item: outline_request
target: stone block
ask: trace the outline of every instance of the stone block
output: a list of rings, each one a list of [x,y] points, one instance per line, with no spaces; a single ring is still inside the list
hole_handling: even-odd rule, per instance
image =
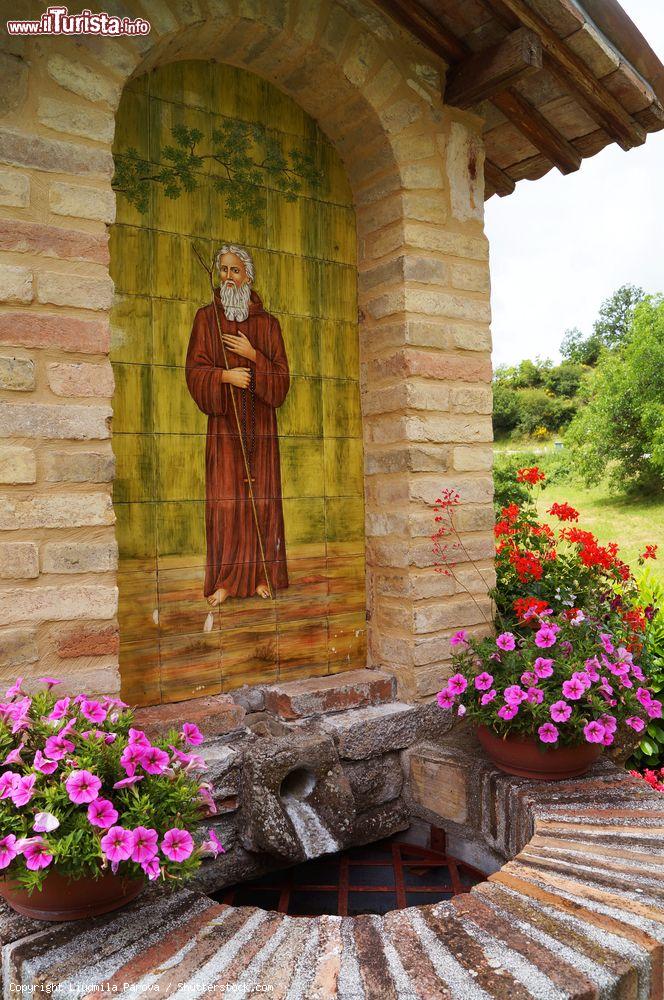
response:
[[[43,470],[44,478],[49,482],[81,482],[100,483],[111,482],[114,476],[115,464],[114,455],[110,452],[95,452],[79,451],[57,452],[50,451],[43,456]]]
[[[2,401],[0,405],[0,436],[10,436],[51,439],[88,440],[106,439],[110,437],[110,419],[113,411],[109,405],[79,406],[62,404],[18,403]]]
[[[108,234],[98,235],[67,228],[45,225],[38,223],[4,219],[0,221],[0,249],[15,252],[39,255],[77,261],[89,261],[106,265],[109,261]]]
[[[37,642],[37,634],[34,629],[24,628],[7,628],[0,631],[0,665],[4,670],[21,669],[38,662],[39,658]]]
[[[99,175],[110,180],[114,171],[114,163],[111,153],[100,149],[59,140],[42,138],[31,132],[22,132],[7,128],[0,128],[0,162],[61,174]]]
[[[94,396],[111,397],[114,391],[114,382],[113,371],[109,362],[99,364],[81,363],[73,364],[53,363],[48,366],[48,381],[51,389],[57,396],[90,397]]]
[[[403,786],[403,773],[398,752],[390,752],[383,755],[355,761],[343,761],[343,770],[350,784],[358,814],[374,807],[397,798],[401,793]]]
[[[31,589],[13,589],[0,591],[0,625],[9,625],[15,622],[33,622],[75,620],[81,618],[91,618],[106,619],[114,617],[117,612],[118,595],[117,588],[99,585],[84,585],[61,587],[35,587]]]
[[[40,496],[13,497],[7,496],[0,498],[0,530],[15,530],[25,528],[60,528],[83,527],[113,524],[115,519],[111,497],[103,493],[89,494],[75,493],[77,494],[51,494]]]
[[[35,368],[34,361],[28,358],[21,358],[5,356],[0,356],[0,389],[7,389],[17,391],[29,391],[35,388]]]
[[[73,317],[42,313],[38,314],[27,312],[9,312],[0,314],[0,343],[33,348],[53,348],[68,352],[92,354],[107,354],[110,347],[110,328],[108,319],[98,320],[84,320]]]
[[[313,715],[341,712],[353,708],[381,704],[391,700],[394,694],[394,682],[391,676],[380,671],[364,670],[344,671],[338,674],[264,687],[265,709],[282,719],[291,720]]]
[[[95,140],[106,143],[112,143],[115,127],[115,120],[113,115],[96,109],[87,107],[74,102],[57,100],[49,97],[41,97],[38,103],[38,120],[44,125],[56,131]]]
[[[406,747],[416,739],[419,714],[418,707],[403,703],[392,703],[355,709],[336,715],[328,716],[321,720],[322,727],[334,737],[340,757],[352,759],[363,759]]]
[[[30,448],[19,446],[8,446],[0,445],[0,483],[7,484],[27,484],[36,482],[36,459],[35,452]]]
[[[414,609],[413,622],[413,631],[418,634],[435,632],[480,624],[490,620],[491,608],[489,600],[483,601],[473,601],[469,596],[464,599],[416,605]]]
[[[39,568],[38,549],[36,543],[27,542],[12,542],[0,543],[0,577],[6,579],[25,579],[36,578],[39,574]]]
[[[18,172],[9,170],[0,170],[0,205],[10,207],[17,207],[21,208],[28,207],[30,200],[30,178],[27,176]]]
[[[234,689],[231,693],[234,702],[241,706],[249,713],[263,712],[265,708],[264,686],[260,685],[244,685]]]
[[[48,60],[46,65],[48,74],[55,82],[64,88],[92,102],[103,102],[114,108],[118,103],[121,89],[119,84],[107,75],[102,75],[79,61],[74,62],[59,54],[54,54]]]
[[[225,802],[228,806],[228,799],[237,797],[240,787],[240,772],[241,756],[238,751],[216,740],[201,746],[201,753],[207,765],[207,770],[202,777],[212,785],[212,794],[218,808]]]
[[[454,413],[468,413],[491,414],[493,407],[492,389],[483,387],[466,387],[454,388],[451,393],[451,408]],[[490,368],[490,362],[486,361],[486,366]]]
[[[404,226],[400,237],[413,247],[446,254],[464,259],[483,261],[488,261],[489,251],[488,239],[484,236],[474,236],[441,227],[414,221],[407,221]]]
[[[468,783],[469,777],[467,768],[461,765],[456,765],[448,759],[430,759],[425,750],[413,748],[405,755],[407,762],[409,783],[408,788],[408,796],[415,804],[425,807],[429,813],[435,813],[443,821],[464,824],[468,818]]]
[[[447,175],[450,188],[450,197],[452,216],[459,221],[464,222],[471,220],[483,221],[484,216],[484,151],[481,138],[459,122],[452,122],[449,136],[444,147],[447,159]]]
[[[490,278],[489,269],[485,264],[471,263],[455,263],[450,266],[450,273],[452,286],[457,289],[484,292],[490,292]]]
[[[491,470],[493,463],[493,448],[481,446],[473,447],[467,447],[461,446],[453,449],[453,466],[456,471],[480,471]]]
[[[2,79],[2,86],[0,90],[0,116],[4,117],[20,109],[26,100],[28,92],[28,63],[18,55],[4,51],[0,55],[0,79]],[[5,14],[10,14],[8,9]]]
[[[49,203],[52,213],[59,215],[92,220],[110,224],[115,221],[116,204],[115,193],[111,190],[61,182],[54,182],[49,189]],[[2,182],[2,177],[0,173],[0,186]]]
[[[106,656],[119,653],[119,630],[117,625],[108,625],[94,626],[85,624],[67,629],[59,633],[55,638],[55,646],[58,656],[64,659],[84,657]]]
[[[91,542],[73,541],[71,542],[48,542],[42,546],[41,558],[42,564],[42,571],[46,573],[67,574],[93,572],[110,572],[117,569],[118,561],[117,542]]]
[[[227,693],[184,701],[140,708],[135,711],[136,726],[142,729],[150,736],[165,736],[172,727],[179,731],[183,722],[191,722],[198,726],[206,740],[241,728],[246,713],[243,707],[234,703]]]
[[[408,828],[410,824],[410,812],[403,798],[399,798],[377,806],[357,815],[353,828],[352,837],[352,843],[356,845],[370,844]]]
[[[39,273],[37,281],[37,298],[40,303],[83,308],[98,311],[110,310],[113,300],[113,281],[108,277],[86,277],[71,273],[43,271]]]
[[[33,274],[28,268],[4,264],[0,266],[0,301],[12,303],[30,303],[33,298]]]

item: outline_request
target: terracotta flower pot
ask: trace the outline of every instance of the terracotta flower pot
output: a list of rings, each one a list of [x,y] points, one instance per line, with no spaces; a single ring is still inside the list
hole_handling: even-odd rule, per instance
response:
[[[45,921],[64,921],[96,916],[120,908],[136,897],[146,883],[144,879],[106,873],[96,880],[88,877],[71,881],[54,869],[48,873],[41,891],[36,890],[30,895],[15,879],[7,878],[0,880],[0,893],[11,907],[23,916]]]
[[[585,742],[576,746],[548,749],[535,737],[525,737],[509,736],[503,739],[486,726],[477,726],[477,733],[480,743],[494,764],[504,772],[535,780],[552,781],[562,780],[583,775],[600,756],[604,748],[602,744],[593,744]]]

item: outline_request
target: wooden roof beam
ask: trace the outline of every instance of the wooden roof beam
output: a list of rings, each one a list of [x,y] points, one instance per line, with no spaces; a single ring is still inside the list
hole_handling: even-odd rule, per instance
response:
[[[483,100],[491,98],[498,92],[505,89],[518,80],[542,67],[542,51],[540,39],[533,31],[522,28],[513,32],[498,44],[488,49],[469,56],[452,68],[448,74],[445,91],[445,103],[461,108],[467,108]]]
[[[500,197],[504,197],[510,195],[515,189],[516,184],[513,178],[503,170],[495,164],[487,159],[485,162],[485,179],[487,186],[492,189],[492,193],[496,193]]]
[[[511,88],[493,96],[493,103],[529,140],[533,146],[546,156],[565,175],[579,170],[583,157],[564,136],[550,125],[546,118],[515,89]]]
[[[500,13],[506,9],[524,26],[535,32],[542,42],[544,68],[553,74],[572,94],[594,119],[625,150],[645,142],[646,132],[595,77],[591,70],[576,54],[571,51],[541,16],[523,0],[482,0],[488,7]]]
[[[390,15],[393,19],[417,38],[427,47],[431,49],[449,63],[454,63],[464,59],[469,52],[468,47],[452,33],[415,0],[376,0],[377,6]]]

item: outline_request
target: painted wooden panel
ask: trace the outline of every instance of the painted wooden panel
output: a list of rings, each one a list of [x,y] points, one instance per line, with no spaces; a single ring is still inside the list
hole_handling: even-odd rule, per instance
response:
[[[127,86],[117,115],[116,155],[133,149],[145,162],[146,176],[167,163],[174,125],[200,130],[200,150],[210,148],[211,136],[231,119],[263,127],[253,140],[252,153],[258,159],[275,136],[283,152],[309,157],[319,176],[306,179],[292,201],[266,176],[261,181],[266,204],[260,218],[232,218],[227,199],[212,186],[225,169],[218,161],[202,160],[194,189],[170,199],[160,183],[151,183],[143,211],[119,193],[117,220],[111,231],[111,268],[116,288],[111,355],[116,378],[113,431],[117,470],[114,494],[120,555],[120,621],[123,698],[142,705],[226,691],[242,684],[302,678],[364,666],[366,650],[363,483],[357,316],[356,233],[350,188],[339,157],[311,118],[276,88],[244,71],[207,62],[187,61],[157,69]],[[289,585],[273,589],[273,598],[231,596],[212,608],[203,593],[210,542],[206,535],[206,449],[209,420],[195,404],[187,385],[185,364],[195,311],[212,301],[208,278],[191,249],[194,240],[209,260],[222,243],[240,244],[250,251],[257,273],[253,284],[267,313],[279,320],[290,374],[288,394],[276,411],[281,494],[261,502],[281,504]]]

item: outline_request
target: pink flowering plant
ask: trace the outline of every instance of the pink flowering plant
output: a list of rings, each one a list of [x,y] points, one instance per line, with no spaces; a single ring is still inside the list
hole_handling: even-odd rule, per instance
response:
[[[7,691],[0,705],[0,875],[16,880],[30,892],[39,887],[52,869],[73,879],[102,876],[106,871],[167,882],[188,879],[199,866],[201,857],[224,851],[212,829],[199,844],[193,838],[203,819],[216,811],[209,784],[200,779],[206,762],[194,749],[204,739],[196,724],[186,723],[163,738],[151,739],[134,725],[133,713],[125,703],[115,697],[58,696],[58,679],[46,677],[37,693],[27,694],[20,677]]]
[[[646,729],[651,720],[662,718],[662,704],[647,687],[644,672],[619,636],[603,631],[602,625],[579,610],[556,617],[550,608],[529,612],[531,629],[525,634],[507,630],[497,636],[474,640],[463,629],[453,636],[453,674],[437,697],[440,707],[488,728],[500,736],[535,737],[542,747],[577,746],[585,742],[609,746]]]

